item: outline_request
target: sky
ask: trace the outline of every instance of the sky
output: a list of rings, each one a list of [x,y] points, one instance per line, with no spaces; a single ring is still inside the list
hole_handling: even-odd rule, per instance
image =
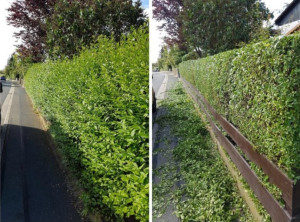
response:
[[[11,4],[12,0],[1,0],[0,7],[0,56],[0,70],[3,70],[6,64],[8,59],[10,56],[15,50],[14,44],[15,45],[16,44],[15,39],[13,36],[13,32],[16,30],[12,27],[7,25],[6,18],[8,14],[6,9],[9,8],[10,4]]]
[[[8,25],[6,19],[8,15],[8,13],[6,9],[10,7],[11,3],[15,1],[13,0],[1,0],[0,7],[0,70],[4,69],[7,63],[7,61],[16,48],[15,45],[17,44],[16,40],[13,36],[13,33],[17,30],[13,27]],[[147,12],[148,10],[149,12],[149,0],[141,0],[143,8],[145,8]]]
[[[145,9],[149,8],[149,0],[143,0],[141,1],[143,6]]]
[[[163,40],[164,33],[163,33],[156,28],[159,24],[156,20],[152,19],[150,25],[150,43],[151,55],[150,53],[151,63],[152,63],[156,62],[159,56],[159,52],[163,44]],[[288,4],[292,2],[292,0],[262,0],[272,13],[273,11],[274,17],[273,21],[274,20],[276,19],[283,10],[285,7],[286,2]]]

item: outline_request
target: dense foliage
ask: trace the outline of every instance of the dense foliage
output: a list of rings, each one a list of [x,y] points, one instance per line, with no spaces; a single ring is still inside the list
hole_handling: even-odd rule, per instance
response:
[[[294,179],[299,176],[300,164],[300,90],[300,35],[295,35],[282,38],[274,38],[258,43],[249,45],[243,48],[222,53],[209,57],[198,60],[188,61],[181,63],[179,68],[182,76],[196,86],[199,90],[208,100],[218,112],[229,120],[253,143],[255,148],[288,173],[289,177]]]
[[[31,56],[33,61],[36,62],[42,61],[45,57],[46,47],[46,41],[47,31],[46,20],[52,15],[55,3],[58,1],[56,0],[18,0],[13,2],[11,6],[8,10],[9,11],[9,15],[7,19],[9,24],[19,29],[15,34],[16,37],[21,39],[22,43],[18,47],[19,52],[24,56]]]
[[[264,20],[265,21],[271,16],[268,10],[260,0],[222,0],[224,1],[212,0],[207,1],[199,0],[184,0],[184,4],[182,12],[184,33],[189,45],[201,56],[202,53],[212,54],[236,48],[240,42],[248,43],[261,26]]]
[[[114,34],[115,41],[119,41],[122,34],[129,32],[132,26],[137,28],[145,22],[145,18],[143,12],[140,1],[124,0],[99,0],[85,1],[79,0],[75,1],[63,0],[58,0],[53,14],[48,21],[47,37],[48,51],[50,57],[54,58],[71,57],[78,52],[84,46],[90,45],[100,35],[110,36]]]
[[[159,27],[160,29],[165,31],[168,35],[163,38],[168,46],[178,45],[180,49],[181,50],[186,51],[187,49],[186,41],[183,34],[183,23],[181,15],[181,13],[183,6],[183,0],[154,0],[152,1],[153,11],[153,16],[156,20],[161,22],[162,23]]]
[[[87,208],[105,214],[104,221],[121,221],[125,218],[134,218],[140,221],[148,221],[148,195],[149,183],[148,172],[149,168],[148,153],[149,128],[148,119],[149,112],[148,107],[149,92],[148,87],[149,76],[148,71],[149,67],[148,28],[144,27],[126,36],[122,37],[120,43],[116,43],[111,39],[101,36],[93,47],[82,51],[79,56],[75,57],[71,60],[67,60],[37,64],[29,69],[25,78],[26,88],[36,107],[38,107],[51,123],[51,129],[55,129],[54,136],[66,157],[71,169],[78,175],[85,192],[82,198],[86,204]]]
[[[199,57],[203,57],[208,54],[213,54],[239,47],[240,44],[245,43],[264,37],[270,36],[269,29],[263,27],[263,22],[272,17],[265,5],[261,0],[227,0],[223,1],[213,0],[153,0],[153,17],[162,24],[159,28],[167,33],[165,38],[165,42],[169,47],[177,45],[182,52],[188,53],[193,51],[197,52]]]
[[[9,12],[8,20],[9,24],[19,29],[15,34],[16,37],[21,39],[22,43],[18,46],[18,52],[24,57],[31,57],[33,62],[39,62],[43,61],[49,57],[54,58],[70,57],[79,52],[82,47],[87,46],[96,41],[99,35],[105,35],[110,37],[113,33],[116,41],[120,40],[121,35],[129,32],[131,26],[138,27],[145,22],[145,18],[140,0],[136,1],[128,0],[90,0],[88,1],[80,0],[16,0],[8,10]]]
[[[160,178],[153,181],[160,181],[153,185],[153,211],[154,217],[160,217],[164,212],[170,203],[176,207],[175,214],[183,221],[253,221],[248,210],[238,192],[235,182],[223,162],[208,131],[207,131],[192,102],[185,93],[181,84],[177,84],[168,94],[167,99],[162,102],[160,108],[166,110],[158,117],[157,121],[161,129],[156,136],[163,139],[159,143],[159,147],[153,152],[160,152],[161,158],[168,158],[163,165],[154,171],[154,176]]]

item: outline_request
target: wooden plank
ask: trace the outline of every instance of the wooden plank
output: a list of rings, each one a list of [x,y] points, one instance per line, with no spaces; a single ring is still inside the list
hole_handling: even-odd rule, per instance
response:
[[[234,162],[244,178],[247,182],[257,197],[270,215],[274,222],[288,222],[292,220],[288,212],[280,207],[279,203],[275,199],[261,183],[255,173],[253,172],[248,164],[229,141],[221,132],[213,122],[213,128],[217,138],[222,146],[224,147],[233,161]]]
[[[249,141],[230,123],[224,118],[215,111],[215,110],[201,94],[196,87],[191,84],[187,81],[183,79],[183,80],[194,92],[200,98],[212,115],[220,124],[229,135],[246,155],[246,156],[264,171],[270,178],[270,182],[276,185],[281,190],[283,194],[283,198],[286,203],[288,211],[291,213],[292,209],[293,181],[286,176],[279,168],[264,156],[259,153],[253,149],[253,147]]]
[[[256,175],[252,170],[249,165],[229,141],[221,132],[212,120],[209,114],[199,100],[191,93],[192,98],[198,103],[206,115],[217,138],[220,143],[225,149],[247,182],[258,198],[270,215],[274,222],[287,222],[291,221],[291,217],[287,211],[281,208],[279,204],[262,184],[259,179]],[[187,85],[185,85],[188,89]]]

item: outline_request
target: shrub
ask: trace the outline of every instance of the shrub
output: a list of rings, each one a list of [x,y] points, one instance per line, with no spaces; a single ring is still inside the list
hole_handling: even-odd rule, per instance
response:
[[[299,174],[300,166],[300,93],[299,89],[300,85],[300,35],[295,35],[282,38],[274,38],[258,43],[249,45],[243,48],[222,53],[201,59],[192,61],[188,61],[181,63],[179,69],[182,76],[196,86],[199,90],[208,100],[218,112],[230,121],[254,144],[254,148],[266,156],[280,167],[287,172],[290,178],[296,179]]]
[[[148,131],[148,99],[149,91],[148,87],[149,75],[148,69],[149,65],[148,59],[148,27],[144,26],[137,31],[132,30],[131,34],[122,37],[121,43],[117,43],[113,40],[101,36],[96,44],[89,49],[82,50],[79,56],[71,60],[53,61],[35,65],[28,70],[26,77],[26,88],[34,103],[51,122],[53,128],[60,130],[55,135],[67,135],[63,138],[57,138],[63,143],[62,150],[71,169],[78,175],[85,192],[83,198],[88,210],[106,212],[105,220],[116,220],[121,221],[125,218],[133,217],[141,221],[148,221],[148,167],[149,163],[148,156],[148,142],[149,138]]]
[[[191,51],[193,52],[190,52],[186,54],[182,57],[182,62],[190,60],[195,60],[199,58],[199,56],[195,51]]]

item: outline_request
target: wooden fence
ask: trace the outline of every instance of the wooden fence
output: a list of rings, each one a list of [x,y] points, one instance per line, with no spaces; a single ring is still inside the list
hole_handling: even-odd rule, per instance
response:
[[[300,222],[300,180],[295,183],[290,179],[274,164],[265,157],[253,149],[251,144],[233,125],[220,115],[216,111],[193,85],[181,77],[184,86],[195,102],[199,105],[209,121],[215,135],[220,144],[225,149],[232,160],[257,197],[270,215],[273,221],[278,222]],[[217,122],[222,128],[231,138],[249,160],[253,162],[262,169],[265,174],[269,176],[269,182],[277,186],[282,191],[282,197],[285,202],[285,208],[282,208],[278,202],[263,185],[255,173],[250,167],[248,163],[239,152],[231,141],[224,136],[218,127],[215,122]]]

